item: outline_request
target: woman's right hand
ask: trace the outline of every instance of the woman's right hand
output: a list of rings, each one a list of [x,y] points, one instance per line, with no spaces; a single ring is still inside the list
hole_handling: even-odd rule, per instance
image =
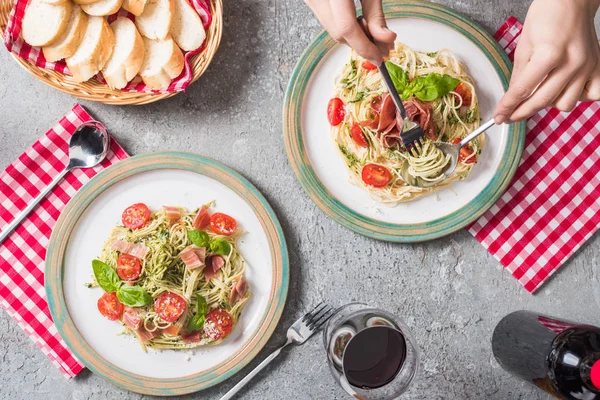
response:
[[[394,42],[397,35],[388,29],[382,9],[382,0],[362,0],[364,23],[362,27],[357,20],[354,0],[305,0],[322,25],[336,41],[347,44],[361,56],[377,65],[381,64],[383,60],[394,47]],[[373,38],[376,44],[370,41],[363,29],[367,30]]]
[[[528,11],[523,30],[516,49],[513,72],[508,90],[499,103],[493,115],[497,123],[516,121],[527,118],[545,107],[553,106],[563,111],[571,111],[578,101],[591,101],[600,100],[600,48],[594,26],[594,16],[600,4],[600,0],[534,0]]]

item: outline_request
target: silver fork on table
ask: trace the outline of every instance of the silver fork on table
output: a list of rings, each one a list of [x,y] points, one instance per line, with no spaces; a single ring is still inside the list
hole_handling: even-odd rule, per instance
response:
[[[311,311],[307,313],[296,321],[287,331],[287,340],[285,344],[271,354],[237,384],[223,396],[220,400],[229,400],[274,359],[280,354],[282,350],[291,344],[300,345],[306,342],[313,334],[317,332],[332,315],[334,311],[332,307],[321,302]]]

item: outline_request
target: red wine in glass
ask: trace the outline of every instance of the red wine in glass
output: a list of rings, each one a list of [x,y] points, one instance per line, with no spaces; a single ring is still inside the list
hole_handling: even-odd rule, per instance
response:
[[[492,348],[495,358],[502,367],[516,376],[537,386],[549,394],[559,399],[600,400],[600,328],[593,326],[564,321],[527,311],[517,311],[503,318],[495,329],[492,340]]]
[[[394,399],[407,390],[418,369],[418,350],[407,327],[401,320],[386,312],[360,303],[351,303],[337,310],[336,314],[329,320],[324,330],[324,344],[328,354],[328,363],[333,376],[345,391],[356,398],[367,400],[381,400]]]
[[[406,342],[403,334],[397,330],[386,326],[373,326],[359,332],[348,342],[343,355],[343,370],[350,385],[365,389],[374,389],[391,383],[400,370],[406,358]]]

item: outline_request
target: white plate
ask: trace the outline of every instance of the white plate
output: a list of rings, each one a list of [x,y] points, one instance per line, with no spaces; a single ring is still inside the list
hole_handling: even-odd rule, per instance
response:
[[[361,233],[382,239],[400,241],[417,241],[441,236],[464,226],[486,210],[502,192],[512,176],[520,158],[524,136],[524,124],[496,126],[489,129],[481,156],[468,177],[451,185],[451,189],[443,189],[392,208],[373,200],[367,192],[349,182],[348,169],[334,142],[326,115],[327,103],[333,97],[335,80],[344,64],[349,62],[351,51],[347,46],[332,43],[328,36],[321,34],[300,59],[289,86],[284,110],[286,142],[291,163],[302,185],[321,208],[340,223]],[[494,107],[503,95],[507,83],[508,61],[489,41],[490,37],[470,21],[469,31],[464,27],[460,17],[450,10],[430,3],[413,2],[409,4],[387,5],[388,27],[398,35],[397,40],[416,50],[431,52],[446,48],[454,52],[465,65],[475,82],[483,122],[492,117]],[[466,209],[470,210],[468,218],[450,221],[458,213],[463,213]],[[476,199],[486,192],[487,199]],[[438,19],[436,12],[445,17]],[[507,64],[499,66],[499,60]]]
[[[272,333],[285,303],[288,275],[287,252],[280,226],[266,201],[250,183],[236,173],[213,161],[196,156],[177,153],[142,155],[122,162],[98,175],[76,195],[61,215],[51,239],[46,278],[49,303],[54,318],[60,331],[70,348],[89,367],[114,383],[131,390],[153,394],[180,394],[202,389],[229,377],[251,360]],[[247,262],[246,275],[251,296],[231,334],[220,344],[187,351],[149,349],[146,354],[132,335],[119,335],[123,328],[120,323],[106,319],[97,311],[97,301],[104,291],[99,288],[88,289],[85,284],[92,281],[92,260],[98,257],[111,232],[120,223],[122,211],[131,204],[143,202],[154,212],[164,205],[180,206],[193,209],[214,200],[216,204],[209,211],[227,213],[238,221],[238,229],[245,230],[238,243],[240,252]],[[62,280],[53,281],[52,276],[62,276]],[[160,166],[165,159],[168,166]]]

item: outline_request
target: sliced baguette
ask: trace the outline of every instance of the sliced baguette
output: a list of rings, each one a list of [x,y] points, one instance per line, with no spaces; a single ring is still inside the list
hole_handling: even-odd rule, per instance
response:
[[[123,0],[100,0],[90,4],[86,4],[82,5],[82,9],[89,15],[94,16],[106,16],[111,15],[117,12],[121,7]]]
[[[95,2],[99,0],[73,0],[74,3],[82,5],[86,4],[90,4]]]
[[[44,46],[49,45],[62,35],[67,28],[73,4],[69,1],[59,4],[51,4],[38,0],[33,0],[27,5],[22,22],[22,29],[21,34],[26,43],[32,46]]]
[[[141,15],[135,18],[135,22],[140,33],[145,37],[151,39],[165,39],[169,35],[169,31],[171,26],[174,8],[174,0],[148,0]]]
[[[74,5],[71,14],[70,19],[68,23],[68,27],[59,38],[50,45],[42,48],[44,56],[48,62],[53,62],[72,56],[81,42],[83,38],[88,22],[88,16],[84,13],[79,5]]]
[[[125,17],[118,17],[110,26],[114,33],[115,39],[115,45],[112,54],[110,58],[102,70],[105,79],[111,88],[121,89],[126,86],[128,82],[134,78],[140,70],[144,57],[144,42],[135,25],[131,20]]]
[[[136,16],[136,17],[141,15],[145,7],[147,0],[124,0],[122,6],[122,8]]]
[[[64,3],[69,0],[42,0],[42,1],[50,4],[54,4],[55,5]]]
[[[87,81],[102,69],[111,55],[114,47],[114,35],[108,23],[103,17],[90,16],[82,41],[73,55],[65,60],[74,78],[79,82]]]
[[[170,32],[174,40],[181,49],[185,51],[190,51],[198,49],[204,41],[206,36],[202,21],[194,8],[189,4],[187,0],[174,0],[174,10],[173,19],[171,25]]]
[[[182,71],[184,67],[184,58],[183,54],[179,48],[169,35],[165,40],[155,40],[144,38],[145,54],[141,69],[139,73],[145,84],[153,89],[160,90],[168,87],[172,80],[178,76]]]

